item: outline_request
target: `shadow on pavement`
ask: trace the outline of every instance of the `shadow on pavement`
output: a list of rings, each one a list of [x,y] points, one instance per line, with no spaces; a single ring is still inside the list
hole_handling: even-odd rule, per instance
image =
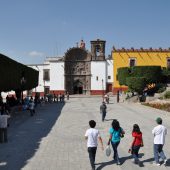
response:
[[[100,170],[107,166],[114,164],[116,164],[116,161],[112,160],[113,161],[103,162],[94,164],[97,165],[101,165],[95,170]],[[129,159],[132,159],[133,158],[132,155],[128,155],[130,156],[122,157],[120,158],[120,162],[121,164],[120,165],[124,164],[125,161]],[[143,162],[144,161],[140,161],[140,162],[139,166],[142,167],[144,167]],[[141,158],[145,155],[142,153],[141,153],[139,154],[139,158]]]
[[[113,121],[115,119],[105,119],[105,121]]]
[[[170,159],[168,159],[166,165],[167,166],[169,167],[170,165]]]
[[[8,143],[6,143],[0,144],[0,169],[3,170],[19,170],[23,168],[35,154],[39,148],[43,138],[47,137],[57,120],[61,113],[63,106],[64,108],[64,103],[59,103],[57,104],[48,104],[43,107],[38,107],[34,116],[30,118],[30,113],[28,112],[29,111],[20,113],[20,115],[13,117],[11,121],[10,122],[10,126],[8,130]]]
[[[99,167],[95,170],[100,170],[107,166],[111,165],[115,163],[116,163],[116,162],[112,160],[112,161],[105,162],[97,163],[94,165],[99,165]]]

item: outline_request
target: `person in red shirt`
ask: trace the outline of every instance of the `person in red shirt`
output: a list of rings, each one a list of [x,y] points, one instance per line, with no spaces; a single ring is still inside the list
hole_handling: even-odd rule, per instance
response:
[[[142,132],[140,130],[139,126],[136,124],[133,125],[132,137],[134,137],[134,139],[131,146],[131,152],[133,156],[134,160],[134,163],[138,163],[140,162],[139,159],[138,155],[140,147],[144,146],[143,145]]]

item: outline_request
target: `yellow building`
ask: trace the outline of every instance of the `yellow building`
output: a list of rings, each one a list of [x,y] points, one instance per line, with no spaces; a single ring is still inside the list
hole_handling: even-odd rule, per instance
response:
[[[117,79],[117,69],[121,67],[144,66],[154,66],[169,67],[170,69],[170,48],[168,49],[161,49],[163,48],[155,49],[151,49],[153,48],[147,49],[142,49],[144,48],[136,49],[133,48],[129,49],[121,48],[123,49],[117,49],[113,48],[112,52],[113,64],[114,62],[113,71],[114,78],[113,87],[113,93],[115,93],[119,90],[124,91],[122,90],[127,90],[127,86],[121,86],[120,87],[119,82]]]

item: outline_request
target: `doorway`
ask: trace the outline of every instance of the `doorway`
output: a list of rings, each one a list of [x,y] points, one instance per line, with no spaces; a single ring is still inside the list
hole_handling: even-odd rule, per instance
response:
[[[75,81],[73,87],[74,85],[73,92],[75,94],[83,94],[83,84],[84,83],[80,82],[80,80],[77,80]]]

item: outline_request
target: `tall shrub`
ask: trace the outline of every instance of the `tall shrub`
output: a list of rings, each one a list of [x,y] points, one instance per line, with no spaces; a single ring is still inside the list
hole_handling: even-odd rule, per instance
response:
[[[128,86],[131,91],[136,92],[139,94],[142,94],[143,93],[143,89],[144,89],[146,85],[146,81],[145,77],[128,77],[127,79],[126,77],[126,82]]]

